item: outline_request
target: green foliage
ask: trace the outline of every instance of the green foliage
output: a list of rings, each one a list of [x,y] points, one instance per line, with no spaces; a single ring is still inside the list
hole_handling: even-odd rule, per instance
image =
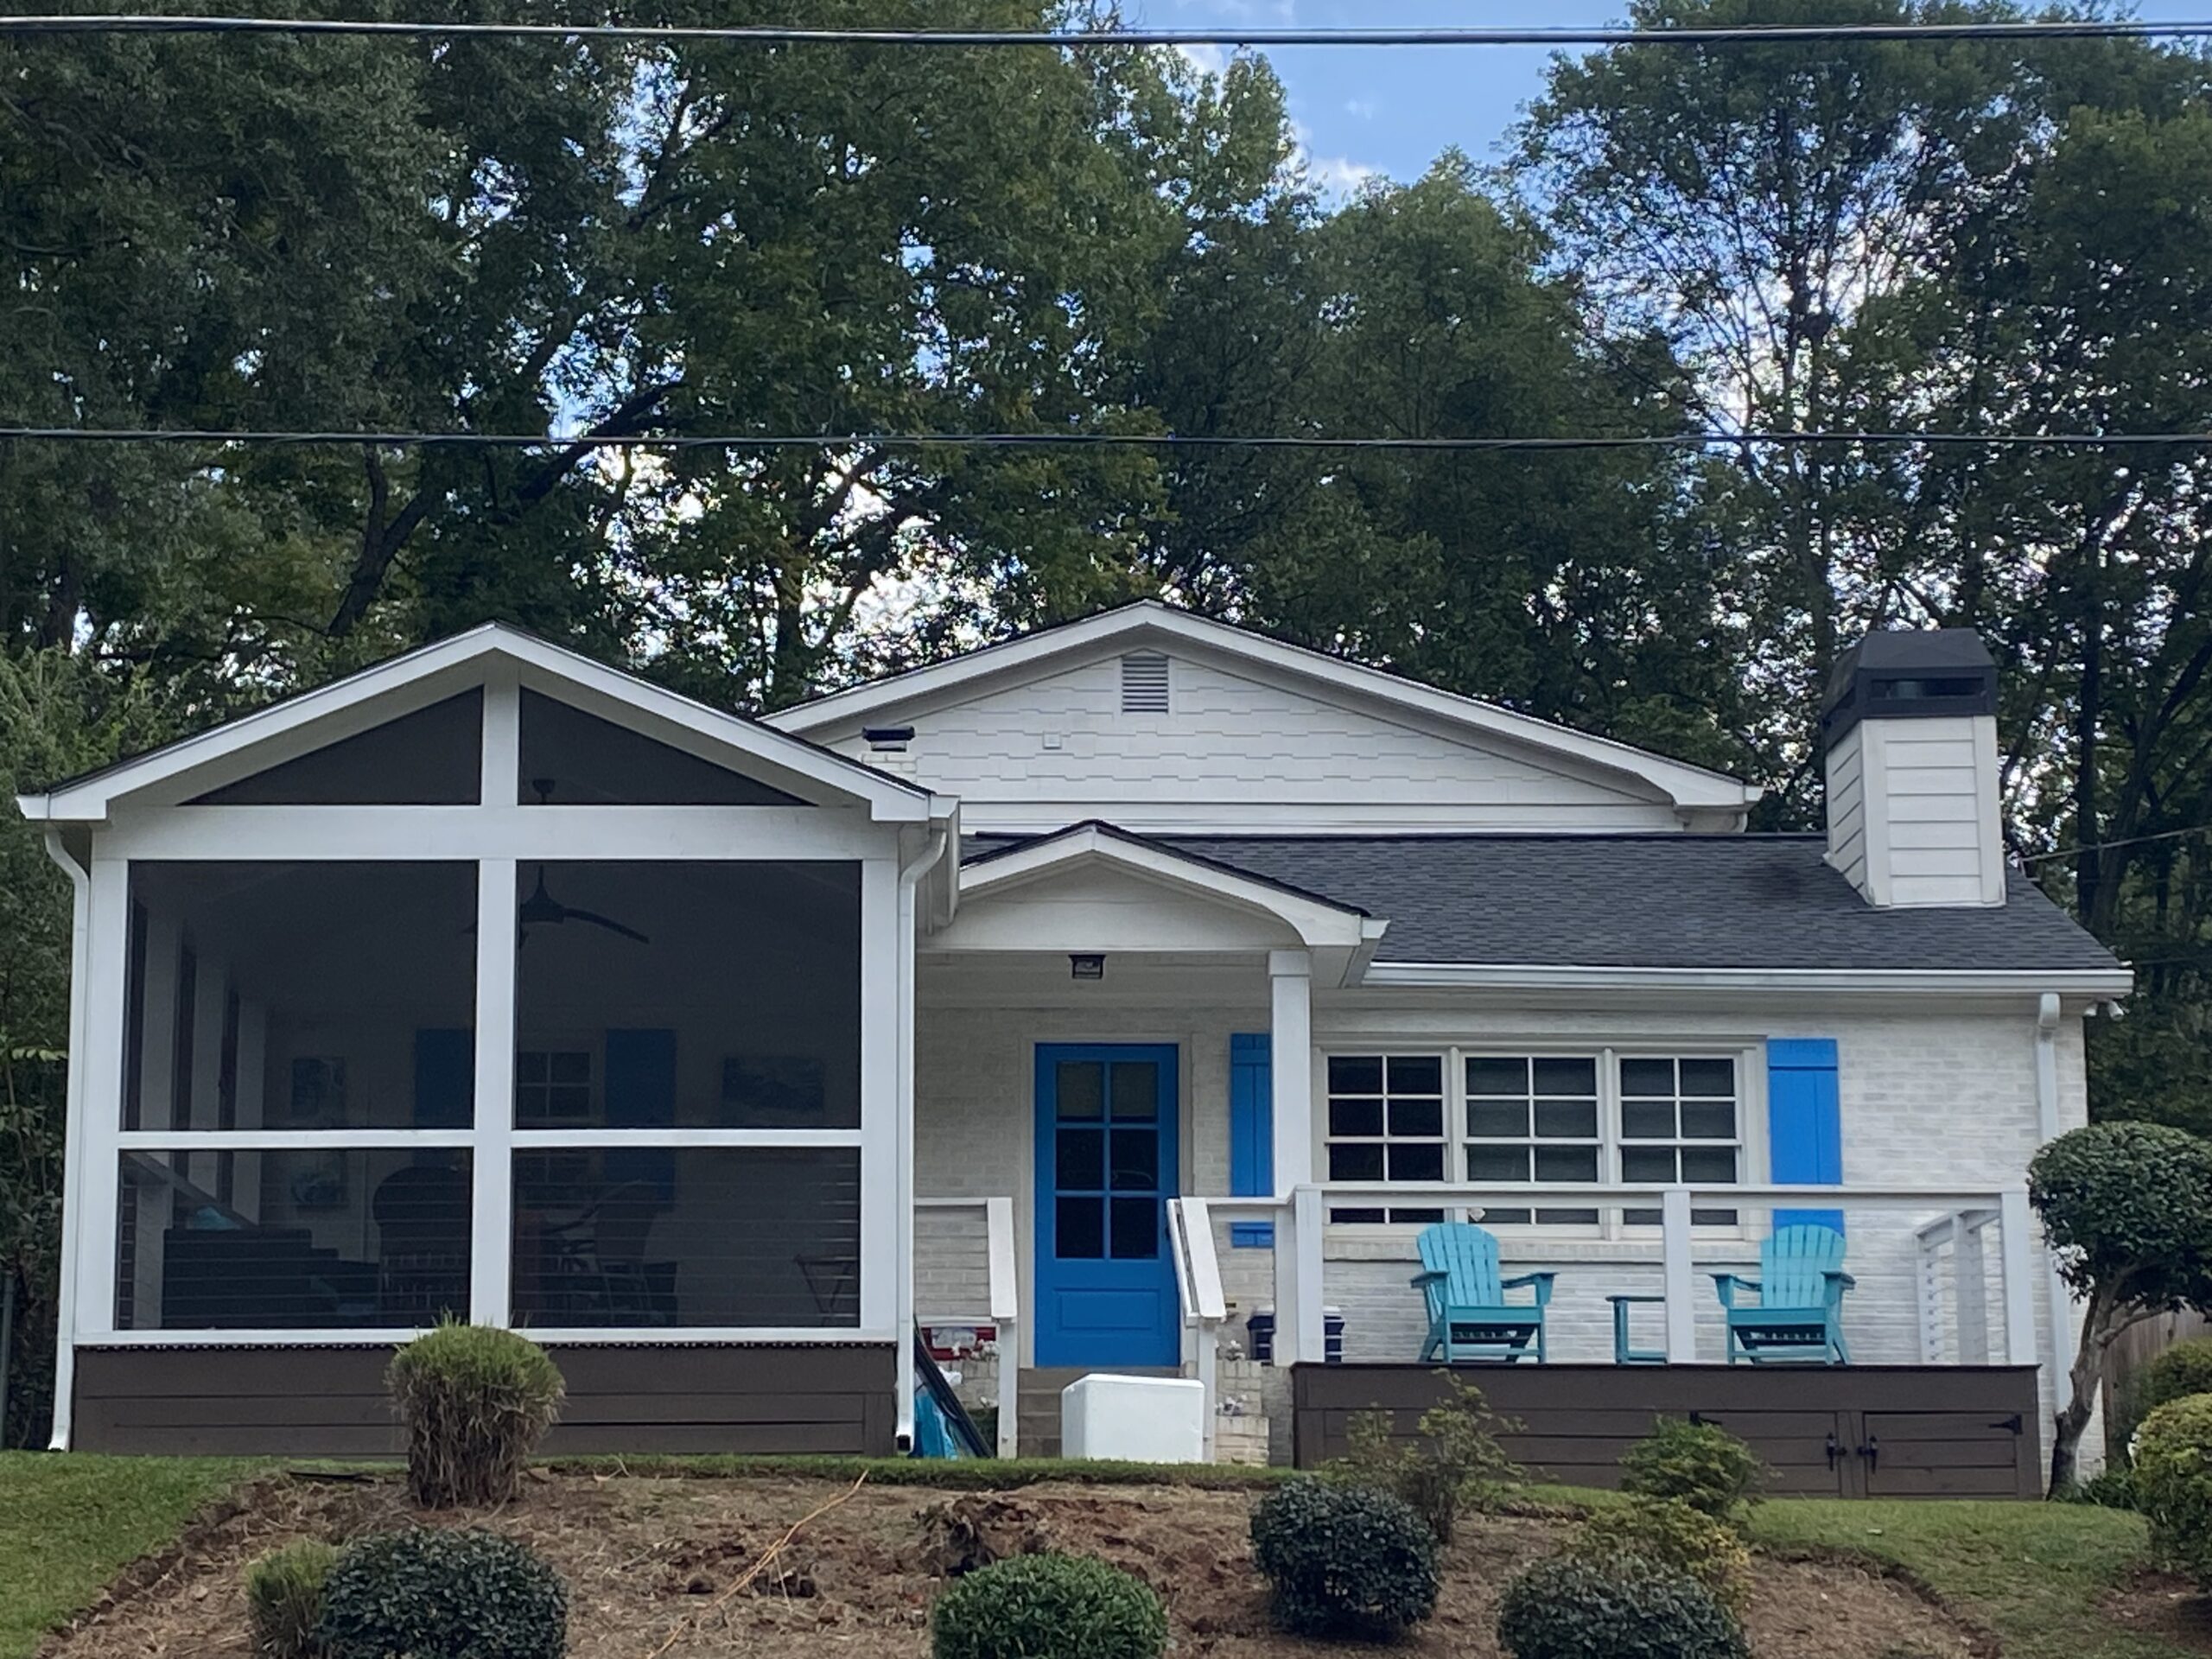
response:
[[[559,1370],[540,1346],[518,1332],[448,1322],[400,1348],[387,1370],[387,1386],[407,1432],[407,1465],[410,1492],[417,1503],[431,1508],[498,1503],[514,1497],[526,1458],[557,1416],[565,1390]]]
[[[1618,1506],[1594,1510],[1583,1522],[1568,1548],[1578,1558],[1601,1563],[1619,1556],[1633,1556],[1694,1579],[1739,1618],[1747,1607],[1751,1591],[1751,1554],[1741,1535],[1733,1527],[1674,1498],[1638,1498]]]
[[[1601,1561],[1567,1556],[1537,1563],[1508,1582],[1501,1599],[1497,1621],[1498,1643],[1516,1659],[1749,1659],[1750,1650],[1738,1618],[1694,1578],[1630,1555]]]
[[[1459,1511],[1465,1505],[1481,1511],[1493,1509],[1523,1482],[1522,1472],[1503,1452],[1497,1436],[1518,1427],[1490,1409],[1482,1390],[1445,1370],[1446,1398],[1422,1413],[1416,1424],[1418,1438],[1408,1442],[1395,1439],[1395,1414],[1380,1409],[1356,1414],[1348,1425],[1348,1455],[1325,1471],[1337,1484],[1386,1492],[1401,1498],[1424,1521],[1440,1545],[1451,1542]]]
[[[1757,1501],[1768,1471],[1747,1445],[1719,1426],[1662,1417],[1649,1433],[1621,1456],[1622,1489],[1630,1494],[1661,1500],[1676,1500],[1724,1523],[1734,1521],[1745,1507]]]
[[[1436,1541],[1428,1528],[1403,1501],[1385,1492],[1304,1479],[1270,1492],[1255,1507],[1251,1524],[1255,1567],[1270,1585],[1275,1617],[1283,1628],[1294,1633],[1384,1640],[1432,1616],[1440,1584]]]
[[[2071,1482],[2050,1492],[2051,1498],[2057,1502],[2132,1511],[2139,1508],[2132,1469],[2120,1462],[2111,1462],[2088,1480]]]
[[[326,1583],[339,1557],[335,1548],[321,1540],[303,1538],[257,1558],[245,1569],[244,1584],[255,1651],[264,1659],[321,1659],[324,1650],[317,1631],[324,1609]]]
[[[1040,1554],[1014,1557],[963,1576],[938,1599],[931,1611],[932,1649],[936,1659],[1157,1659],[1166,1645],[1167,1626],[1164,1605],[1149,1586],[1132,1575],[1094,1558]]]
[[[2122,1391],[2115,1420],[2107,1431],[2107,1441],[2116,1456],[2125,1459],[2126,1449],[2135,1431],[2152,1411],[2171,1401],[2196,1395],[2212,1393],[2212,1337],[2198,1337],[2177,1342],[2159,1352],[2131,1376]]]
[[[346,1546],[326,1580],[324,1612],[319,1633],[331,1659],[560,1659],[567,1643],[567,1592],[557,1573],[521,1543],[480,1529],[452,1530],[417,1527],[368,1537]]]
[[[2131,1484],[2141,1511],[2149,1522],[2152,1545],[2171,1565],[2190,1575],[2202,1589],[2212,1590],[2212,1395],[2197,1395],[2170,1402],[2152,1411],[2139,1428]]]

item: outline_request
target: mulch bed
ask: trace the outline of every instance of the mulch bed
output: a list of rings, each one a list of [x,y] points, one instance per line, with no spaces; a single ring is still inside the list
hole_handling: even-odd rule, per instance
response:
[[[1058,1483],[968,1497],[868,1484],[813,1518],[739,1592],[731,1587],[797,1523],[845,1491],[838,1484],[793,1478],[682,1478],[534,1473],[522,1499],[494,1511],[418,1516],[396,1480],[276,1478],[256,1484],[202,1516],[173,1549],[132,1567],[95,1607],[46,1645],[47,1659],[241,1659],[250,1653],[239,1570],[256,1554],[298,1536],[346,1538],[416,1521],[484,1525],[525,1541],[562,1572],[571,1589],[570,1652],[579,1659],[629,1659],[739,1651],[768,1659],[840,1652],[918,1659],[928,1653],[927,1613],[947,1564],[976,1538],[1001,1553],[1039,1546],[1099,1555],[1144,1577],[1169,1605],[1174,1653],[1236,1658],[1344,1653],[1341,1646],[1287,1638],[1270,1628],[1264,1587],[1252,1569],[1247,1528],[1252,1493]],[[1988,1644],[1908,1583],[1847,1561],[1760,1560],[1748,1630],[1760,1659],[1973,1659]],[[1439,1614],[1394,1653],[1493,1659],[1496,1595],[1511,1573],[1554,1547],[1564,1524],[1550,1519],[1478,1517],[1465,1522],[1450,1554]],[[959,1526],[928,1519],[950,1503]]]

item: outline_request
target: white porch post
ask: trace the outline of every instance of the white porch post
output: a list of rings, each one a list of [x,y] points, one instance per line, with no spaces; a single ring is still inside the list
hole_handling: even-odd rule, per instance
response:
[[[516,859],[485,858],[477,864],[476,998],[474,1026],[473,1184],[470,1316],[474,1324],[505,1327],[512,1320],[513,1070],[516,1033],[516,984],[518,897]],[[480,798],[484,805],[511,804],[517,793],[519,768],[519,690],[512,677],[501,677],[485,684]]]
[[[77,1242],[74,1335],[79,1338],[111,1333],[115,1327],[119,1163],[127,1043],[124,1026],[128,1015],[130,916],[128,865],[121,860],[95,859],[92,869],[86,976],[88,986],[81,1055],[72,1055],[72,1071],[81,1066],[83,1079],[75,1190],[77,1216],[71,1226]]]
[[[1277,1197],[1300,1196],[1313,1179],[1310,953],[1301,950],[1278,950],[1268,953],[1271,1020],[1270,1062],[1273,1173]],[[1320,1208],[1317,1201],[1309,1211],[1301,1202],[1289,1219],[1288,1237],[1280,1239],[1276,1256],[1276,1352],[1282,1363],[1323,1357]]]
[[[1999,1217],[2006,1361],[2014,1365],[2043,1365],[2035,1329],[2031,1209],[2024,1184],[2005,1187],[1999,1194]],[[2054,1332],[2056,1351],[2056,1343],[2063,1341],[2063,1332]]]
[[[1666,1358],[1669,1364],[1694,1363],[1697,1359],[1694,1301],[1694,1283],[1691,1247],[1693,1213],[1690,1189],[1675,1185],[1662,1194],[1662,1205]]]
[[[93,887],[90,872],[67,850],[58,830],[49,830],[45,839],[50,857],[69,874],[73,887],[73,929],[67,1062],[65,1083],[65,1139],[54,1396],[50,1425],[49,1450],[69,1450],[73,1389],[73,1364],[79,1283],[84,1251],[79,1236],[84,1179],[86,1071],[88,1061],[87,1017]]]

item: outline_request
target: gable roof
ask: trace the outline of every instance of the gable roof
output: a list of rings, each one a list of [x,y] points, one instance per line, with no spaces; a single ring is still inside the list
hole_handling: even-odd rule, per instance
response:
[[[1389,918],[1365,982],[1410,982],[1438,969],[1474,973],[1492,969],[1534,988],[1548,970],[1601,969],[1628,975],[2049,976],[2082,991],[2117,996],[2127,988],[2128,969],[2020,874],[2012,871],[2004,906],[1881,908],[1870,905],[1825,859],[1825,838],[1815,835],[1478,835],[1160,837],[1158,845]],[[1001,855],[993,842],[969,841],[969,864]]]
[[[226,782],[372,728],[484,681],[489,671],[512,671],[525,687],[549,691],[591,713],[620,720],[712,760],[763,775],[761,779],[806,798],[829,795],[866,804],[877,820],[921,822],[946,816],[950,805],[923,788],[748,717],[720,710],[505,624],[488,623],[395,657],[149,752],[18,798],[20,810],[33,822],[98,823],[120,799],[162,786]]]
[[[830,741],[855,734],[870,718],[889,710],[957,702],[1055,671],[1061,666],[1146,645],[1188,651],[1269,678],[1302,682],[1313,695],[1451,729],[1463,741],[1500,743],[1578,771],[1597,771],[1672,802],[1678,811],[1742,815],[1762,791],[1737,779],[1452,692],[1153,600],[1144,600],[826,696],[766,716],[778,728]]]

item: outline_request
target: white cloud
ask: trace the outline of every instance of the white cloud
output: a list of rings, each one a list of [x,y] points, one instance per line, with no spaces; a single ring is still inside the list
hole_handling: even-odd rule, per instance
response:
[[[1381,175],[1381,168],[1345,157],[1318,155],[1312,147],[1310,130],[1301,123],[1294,122],[1292,129],[1299,161],[1311,178],[1326,194],[1348,197],[1368,181]]]
[[[1344,106],[1344,112],[1360,120],[1371,120],[1377,112],[1377,105],[1372,99],[1353,99],[1346,101]]]

